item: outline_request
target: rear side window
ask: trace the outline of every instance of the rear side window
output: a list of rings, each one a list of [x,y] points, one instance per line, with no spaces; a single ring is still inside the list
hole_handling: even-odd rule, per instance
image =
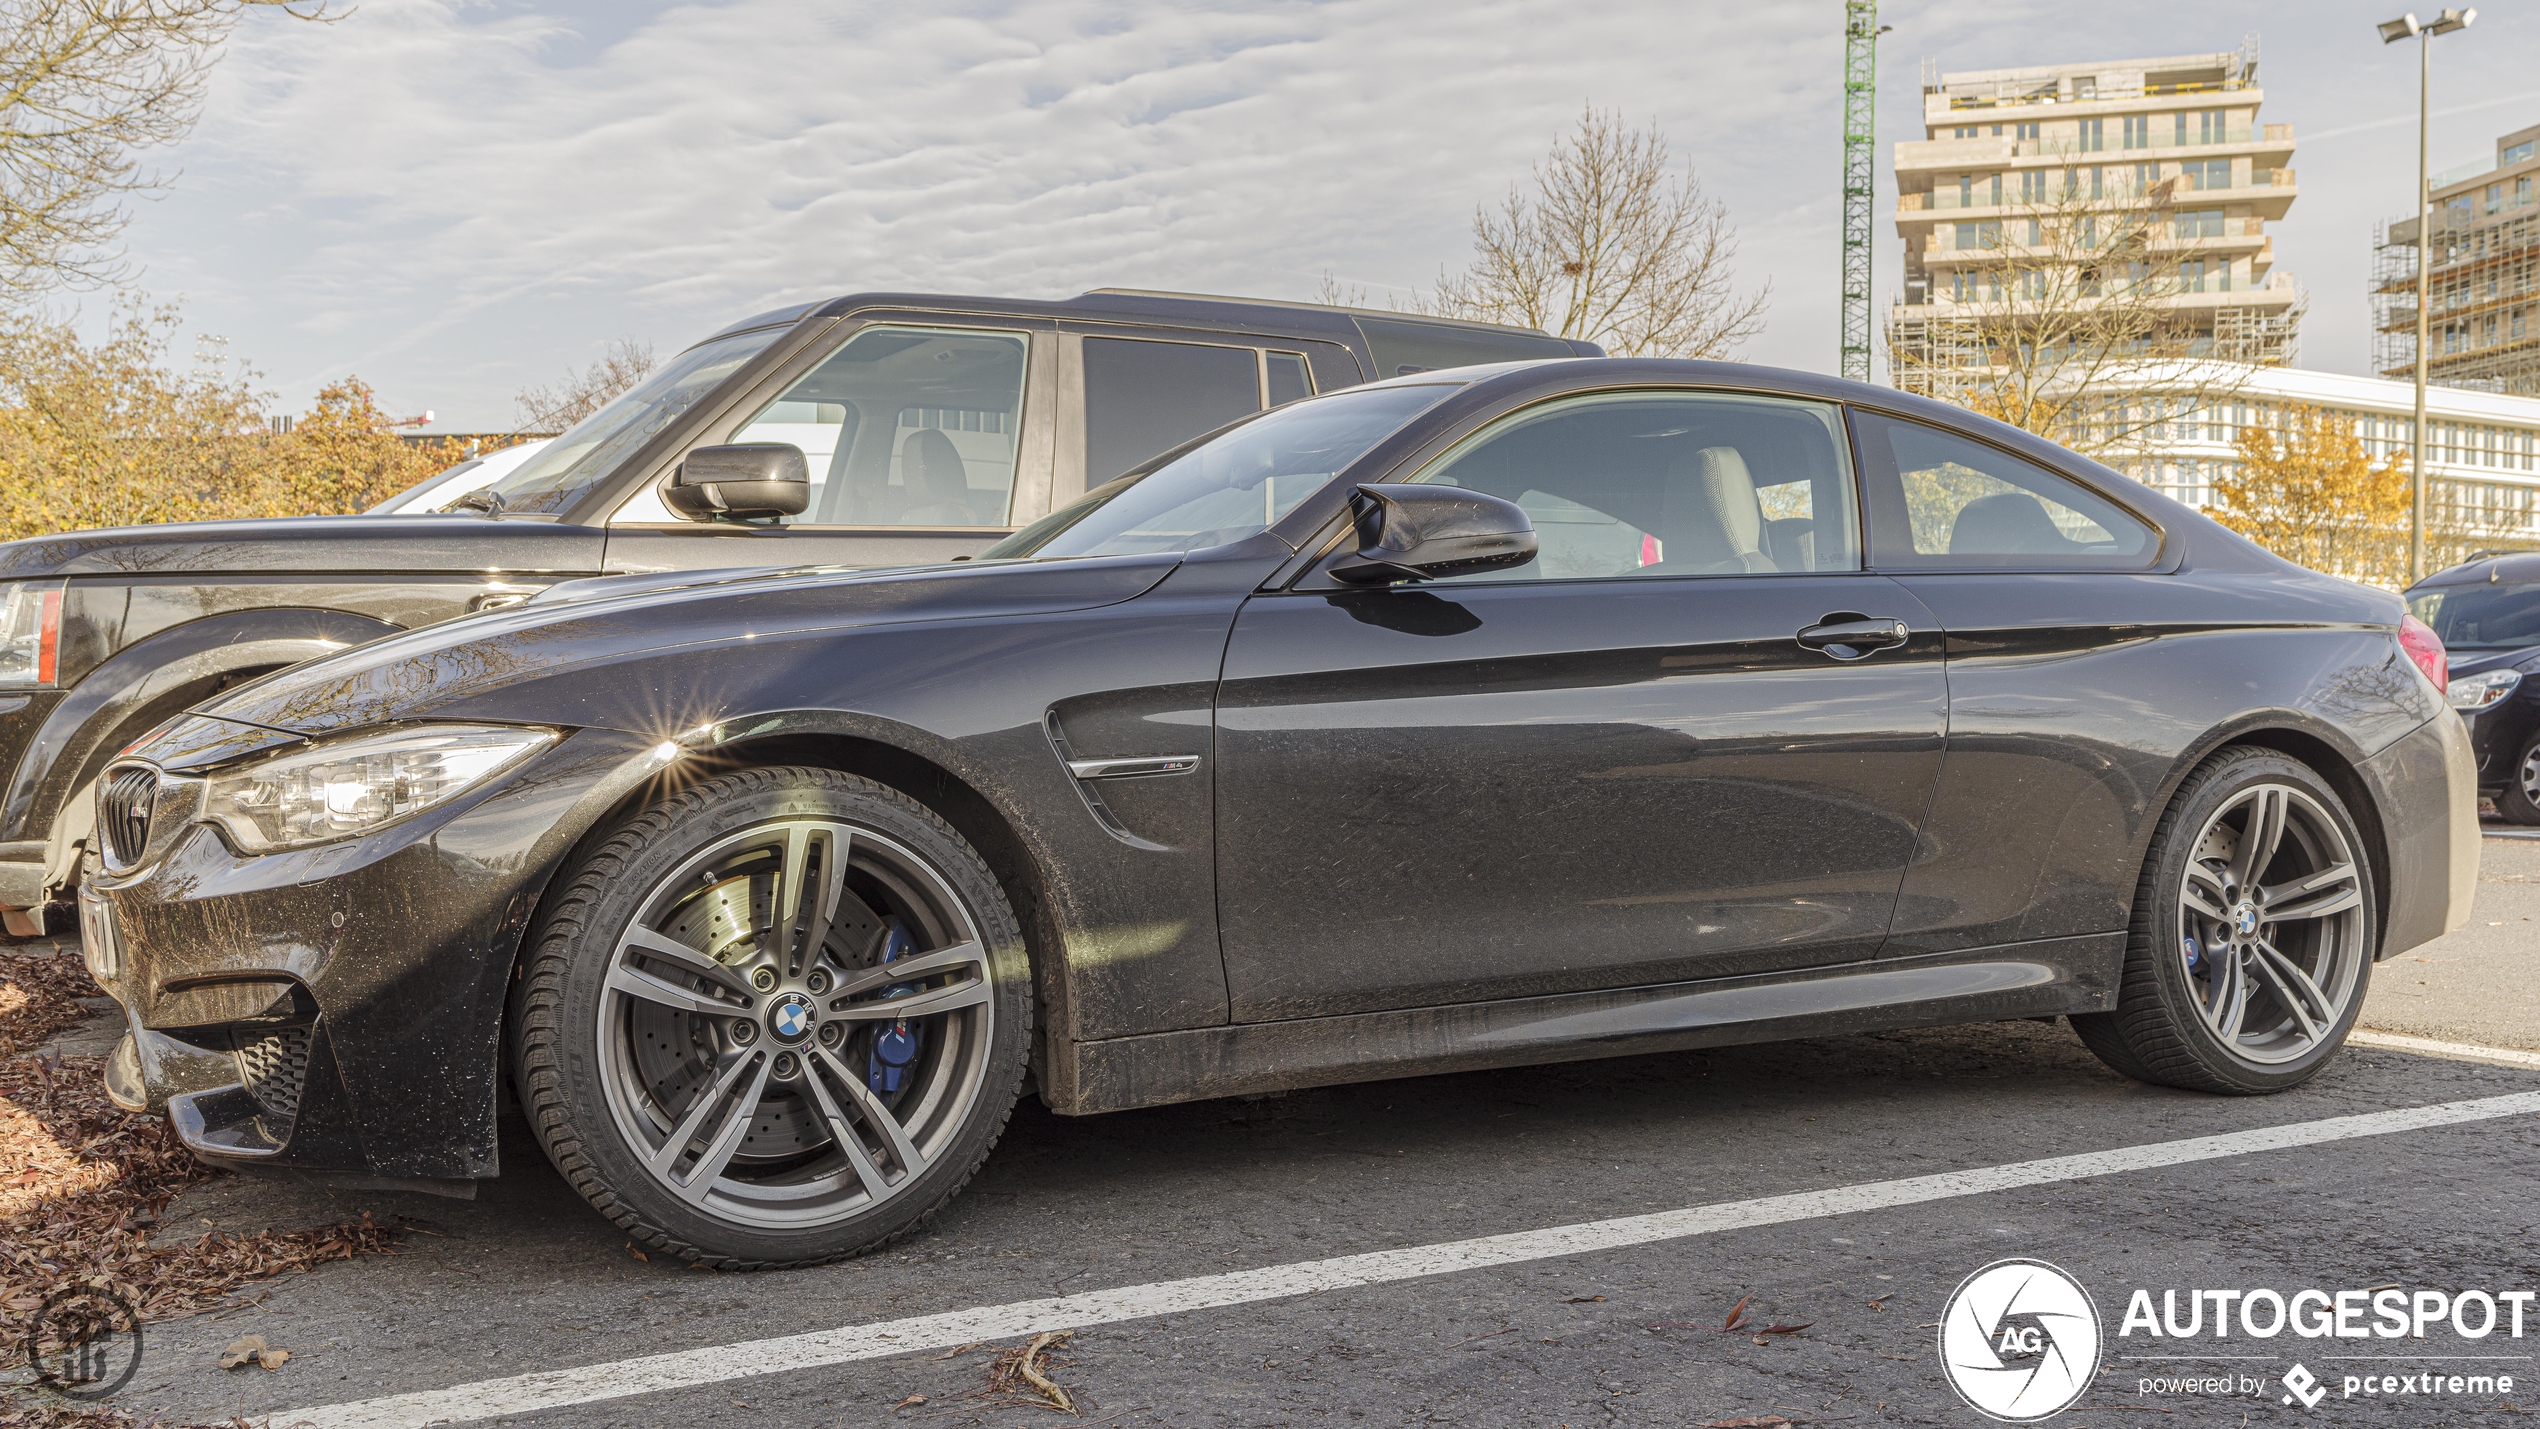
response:
[[[1361,317],[1355,320],[1375,357],[1378,381],[1412,373],[1475,365],[1574,356],[1568,344],[1552,337],[1422,322]]]
[[[1087,337],[1083,342],[1087,483],[1091,487],[1113,479],[1159,453],[1238,418],[1263,410],[1260,359],[1254,348],[1143,340]]]
[[[1986,444],[1939,428],[1856,410],[1853,416],[1871,525],[1870,554],[1874,568],[1905,570],[2068,569],[2135,570],[2147,567],[2158,556],[2159,537],[2151,527],[2075,481]]]

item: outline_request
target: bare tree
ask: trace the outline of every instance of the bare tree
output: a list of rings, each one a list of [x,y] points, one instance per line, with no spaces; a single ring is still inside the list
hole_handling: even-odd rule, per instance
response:
[[[1593,342],[1624,356],[1721,357],[1760,330],[1769,289],[1740,297],[1731,286],[1736,236],[1724,203],[1706,196],[1690,165],[1676,170],[1661,132],[1628,128],[1617,114],[1584,109],[1576,132],[1557,141],[1548,159],[1532,168],[1531,186],[1513,186],[1496,210],[1477,209],[1473,226],[1475,257],[1462,275],[1443,276],[1434,297],[1413,306],[1431,313],[1527,326]]]
[[[569,373],[558,385],[524,387],[515,396],[522,431],[561,432],[591,415],[616,397],[641,382],[659,365],[652,343],[624,335],[612,341],[600,357],[579,374]]]
[[[2230,292],[2229,264],[2207,247],[2204,215],[2180,212],[2174,177],[2146,189],[2104,186],[2097,170],[2030,171],[2040,185],[2021,201],[1996,208],[2001,217],[1956,225],[1949,286],[1920,304],[1895,308],[1887,330],[1890,379],[1899,388],[1953,401],[2091,455],[2113,459],[2147,450],[2147,439],[2172,423],[2211,413],[2244,389],[2254,367],[2284,362],[2299,310],[2234,309],[2193,295]]]
[[[240,17],[251,8],[274,8],[302,19],[331,20],[322,0],[0,0],[0,301],[20,301],[57,287],[93,286],[124,275],[113,246],[128,217],[123,200],[164,188],[167,177],[140,169],[139,151],[174,143],[190,132],[200,113],[208,71]]]

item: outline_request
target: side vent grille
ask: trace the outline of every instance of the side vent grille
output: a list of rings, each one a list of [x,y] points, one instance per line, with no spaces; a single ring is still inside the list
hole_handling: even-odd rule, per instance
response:
[[[140,860],[147,846],[158,785],[157,771],[146,767],[132,767],[110,772],[100,789],[97,823],[103,842],[102,854],[109,866],[119,869],[130,868]]]

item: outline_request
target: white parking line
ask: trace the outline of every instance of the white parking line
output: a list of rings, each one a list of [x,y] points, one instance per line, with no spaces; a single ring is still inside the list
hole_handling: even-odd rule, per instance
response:
[[[2347,1041],[2355,1045],[2441,1057],[2536,1069],[2540,1069],[2540,1052],[2444,1041],[2357,1028],[2350,1031]]]
[[[505,1416],[969,1343],[1216,1308],[1648,1244],[1662,1241],[2373,1136],[2540,1112],[2540,1091],[2275,1126],[2261,1129],[1742,1201],[1056,1297],[507,1377],[448,1388],[274,1414],[271,1425],[317,1429],[407,1429]]]

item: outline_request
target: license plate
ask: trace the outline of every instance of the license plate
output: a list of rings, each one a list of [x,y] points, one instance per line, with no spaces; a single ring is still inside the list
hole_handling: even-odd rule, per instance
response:
[[[120,944],[114,917],[114,904],[102,896],[83,889],[79,896],[82,956],[91,974],[102,984],[118,978],[121,972]]]

